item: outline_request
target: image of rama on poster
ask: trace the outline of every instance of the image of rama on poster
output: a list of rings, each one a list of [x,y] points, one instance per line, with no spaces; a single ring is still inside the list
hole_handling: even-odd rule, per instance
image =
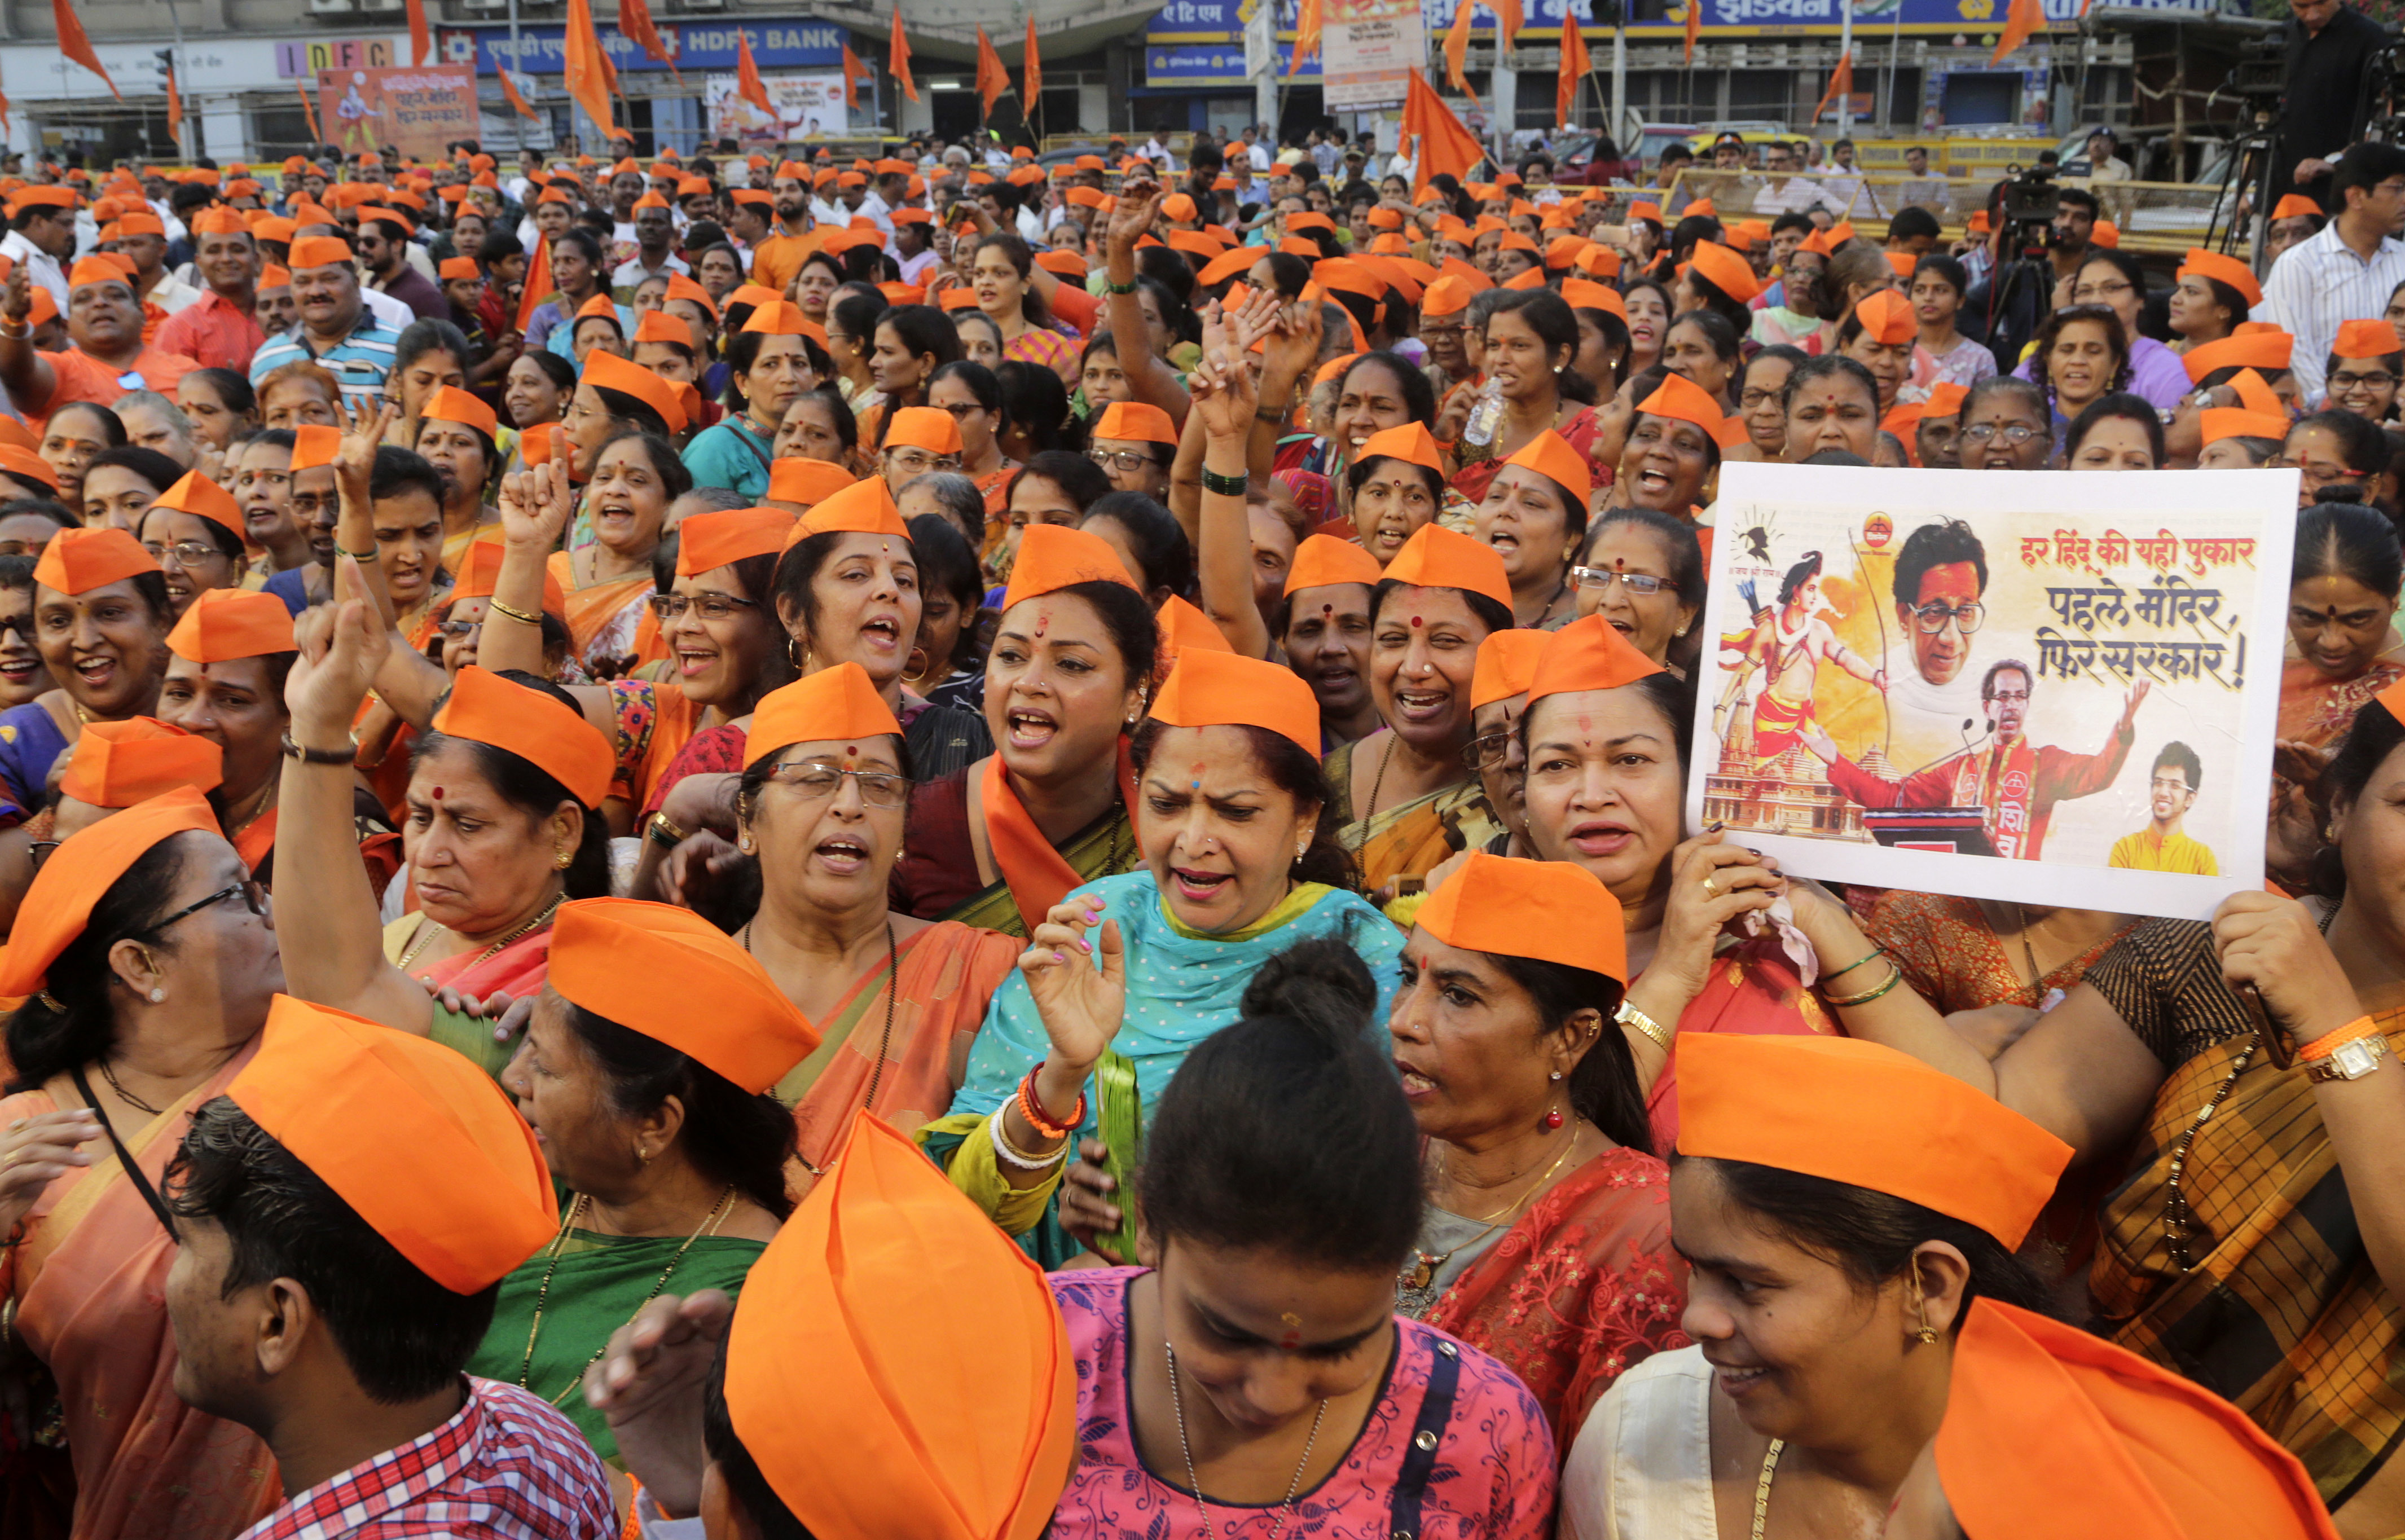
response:
[[[2042,494],[2042,483],[2078,483],[2073,500],[1989,512],[1961,496],[1932,495],[1919,507],[1889,470],[1861,489],[1878,500],[1798,500],[1792,489],[1797,468],[1782,467],[1790,492],[1775,500],[1721,498],[1699,698],[1695,765],[1701,824],[1720,823],[1734,839],[1808,842],[1777,851],[1793,871],[1846,881],[2060,904],[2062,876],[2042,867],[2081,868],[2081,906],[2184,915],[2208,911],[2219,893],[2260,881],[2268,754],[2248,751],[2250,716],[2276,704],[2282,608],[2263,602],[2266,517],[2259,498],[2145,513],[2097,495],[2097,474],[1983,473]],[[1933,494],[1963,492],[1964,472],[1906,473]],[[2277,590],[2285,594],[2287,545],[2276,540]]]

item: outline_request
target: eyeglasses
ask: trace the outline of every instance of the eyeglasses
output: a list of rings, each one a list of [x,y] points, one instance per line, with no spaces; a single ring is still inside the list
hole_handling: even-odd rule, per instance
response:
[[[803,801],[823,801],[834,796],[846,776],[857,783],[864,804],[886,809],[902,805],[907,799],[911,784],[907,777],[893,772],[850,769],[822,761],[782,762],[771,767],[768,777],[793,790]]]
[[[646,601],[655,617],[663,623],[682,619],[689,610],[705,622],[717,622],[730,619],[741,610],[758,609],[756,602],[738,596],[712,593],[692,595],[656,593],[648,596]]]
[[[449,637],[459,638],[480,631],[484,623],[480,621],[446,620],[437,625],[436,630],[442,635]]]
[[[2117,296],[2132,292],[2133,286],[2125,280],[2116,280],[2108,283],[2078,286],[2073,291],[2072,299],[2074,304],[2103,302]]]
[[[936,408],[954,416],[956,421],[963,419],[967,416],[986,410],[981,404],[974,401],[967,403],[956,403]]]
[[[266,914],[265,890],[254,880],[245,878],[201,899],[163,918],[148,929],[148,933],[155,934],[162,931],[183,919],[239,895],[253,917]]]
[[[1741,411],[1750,412],[1783,396],[1783,389],[1756,387],[1744,390],[1740,397]]]
[[[2036,436],[2039,430],[2030,425],[2017,422],[2001,425],[1978,424],[1963,428],[1959,436],[1967,443],[1983,444],[1999,436],[2009,445],[2018,446]]]
[[[2384,371],[2376,371],[2368,373],[2336,372],[2329,375],[2328,381],[2328,387],[2332,392],[2353,389],[2381,390],[2396,385],[2398,377]]]
[[[1968,601],[1959,606],[1949,606],[1941,600],[1919,607],[1914,611],[1920,632],[1929,635],[1940,634],[1951,622],[1965,636],[1977,631],[1984,618],[1984,606],[1976,601]]]
[[[2174,792],[2186,792],[2194,790],[2183,776],[2152,777],[2150,785],[2153,790]]]
[[[1094,450],[1090,452],[1088,457],[1094,463],[1107,470],[1115,467],[1122,471],[1132,472],[1156,462],[1150,454],[1135,451],[1121,451],[1116,452]]]
[[[884,452],[893,465],[912,475],[936,470],[957,469],[961,460],[957,455],[938,455],[914,448],[889,449]]]
[[[1505,728],[1475,737],[1463,749],[1463,759],[1472,774],[1484,774],[1499,769],[1504,769],[1516,730],[1508,724]],[[1525,774],[1524,769],[1515,767],[1509,771],[1512,774]]]
[[[1573,581],[1581,588],[1606,594],[1616,580],[1631,596],[1651,597],[1670,586],[1668,580],[1648,575],[1598,567],[1576,567],[1572,568]]]
[[[213,558],[221,558],[223,553],[208,542],[187,540],[165,544],[155,542],[143,542],[143,549],[156,561],[162,561],[171,554],[179,566],[194,567]]]

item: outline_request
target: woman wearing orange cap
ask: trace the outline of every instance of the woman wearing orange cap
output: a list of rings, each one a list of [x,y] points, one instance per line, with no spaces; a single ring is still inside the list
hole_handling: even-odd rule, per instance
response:
[[[1535,437],[1495,473],[1472,517],[1472,534],[1503,555],[1516,624],[1539,631],[1556,630],[1575,616],[1569,569],[1586,534],[1592,491],[1587,460],[1550,429]]]
[[[1598,614],[1643,655],[1684,678],[1687,670],[1669,657],[1675,643],[1689,634],[1706,598],[1706,571],[1695,528],[1681,518],[1651,508],[1627,507],[1606,510],[1590,532],[1581,565],[1571,574],[1578,586],[1578,619]]]
[[[2173,349],[2179,353],[2229,337],[2262,300],[2261,285],[2251,268],[2241,259],[2193,247],[2177,272],[2168,306],[2167,324],[2177,339]]]
[[[2359,320],[2342,323],[2325,364],[2326,407],[2350,411],[2372,422],[2385,425],[2395,415],[2401,380],[2405,380],[2405,343],[2387,320]]]
[[[73,1533],[106,1540],[171,1533],[231,1537],[273,1509],[280,1498],[271,1459],[254,1435],[190,1408],[173,1390],[176,1351],[162,1300],[177,1245],[156,1195],[195,1109],[220,1093],[250,1058],[283,976],[265,903],[202,794],[187,785],[124,810],[63,842],[33,881],[0,967],[0,994],[26,998],[6,1023],[10,1093],[0,1103],[0,1216],[13,1242],[0,1256],[0,1280],[13,1306],[12,1335],[57,1379],[62,1432],[73,1468]],[[39,1504],[30,1464],[10,1498]],[[67,1533],[67,1515],[51,1508],[52,1533]]]
[[[1654,1156],[1627,1044],[1613,1021],[1626,972],[1620,906],[1591,875],[1573,865],[1470,853],[1416,911],[1387,1028],[1405,1095],[1427,1144],[1422,1163],[1431,1204],[1399,1281],[1399,1309],[1495,1354],[1532,1390],[1565,1452],[1591,1407],[1620,1374],[1659,1349],[1686,1345],[1678,1324],[1684,1287],[1669,1244],[1667,1168]]]
[[[1878,409],[1882,417],[1897,404],[1899,392],[1910,379],[1918,329],[1910,302],[1894,289],[1885,289],[1864,297],[1847,315],[1837,327],[1835,353],[1864,365],[1878,385]]]
[[[1001,231],[982,236],[968,273],[980,311],[993,321],[1004,336],[1003,358],[1039,364],[1053,370],[1068,386],[1075,387],[1077,350],[1071,340],[1056,329],[1053,316],[1031,280],[1034,259],[1025,241],[1014,232]]]
[[[86,723],[153,713],[166,661],[165,638],[176,619],[159,565],[122,529],[63,529],[46,545],[34,571],[34,641],[58,687],[45,692],[34,701],[0,713],[0,795],[29,811],[42,803],[52,765]]]
[[[548,565],[566,591],[575,660],[586,677],[607,679],[656,656],[657,634],[641,624],[655,581],[653,566],[668,507],[692,488],[691,474],[668,441],[647,432],[622,432],[607,440],[591,459],[591,478],[584,489],[583,511],[594,529],[593,544],[551,554]]]
[[[1673,374],[1635,407],[1622,452],[1619,469],[1606,495],[1607,506],[1641,508],[1662,512],[1694,528],[1698,511],[1709,500],[1707,491],[1722,459],[1716,432],[1725,418],[1720,399],[1683,375]]]
[[[758,307],[727,344],[729,416],[695,436],[684,451],[685,463],[696,484],[727,487],[753,502],[766,494],[775,438],[789,408],[814,382],[801,315],[787,301]]]
[[[444,385],[420,402],[412,447],[439,471],[443,480],[443,568],[456,574],[463,567],[471,543],[498,537],[498,520],[488,511],[505,456],[514,452],[514,437],[505,440],[496,413],[483,400],[459,388]]]
[[[1372,597],[1370,685],[1385,729],[1329,754],[1326,770],[1343,826],[1343,842],[1356,853],[1365,889],[1412,888],[1450,853],[1485,844],[1501,827],[1463,758],[1472,721],[1470,696],[1477,650],[1490,634],[1511,628],[1512,593],[1502,557],[1484,543],[1432,524],[1415,534],[1386,569]]]
[[[1896,1051],[1848,1040],[1727,1036],[1686,1044],[1685,1110],[1669,1180],[1671,1233],[1690,1266],[1682,1327],[1697,1345],[1657,1353],[1621,1378],[1579,1431],[1563,1474],[1563,1533],[1581,1540],[1667,1533],[1736,1534],[1852,1535],[1874,1531],[1947,1412],[1948,1379],[1965,1313],[1976,1299],[2035,1306],[2039,1285],[2013,1253],[2073,1153],[2060,1140],[1984,1095]]]
[[[1461,466],[1449,480],[1450,490],[1470,508],[1483,501],[1495,472],[1532,441],[1547,431],[1557,433],[1571,450],[1590,460],[1589,480],[1595,485],[1609,485],[1612,478],[1610,464],[1595,462],[1602,424],[1589,401],[1591,385],[1573,367],[1578,349],[1578,325],[1567,304],[1548,289],[1515,293],[1497,303],[1484,327],[1483,363],[1488,385],[1502,403],[1502,413],[1487,442],[1474,445],[1465,437],[1472,402],[1466,395],[1456,399],[1435,425],[1437,438],[1460,441]]]
[[[1409,540],[1436,520],[1444,505],[1444,459],[1425,426],[1413,421],[1375,434],[1353,450],[1343,480],[1344,501],[1364,549],[1382,569],[1395,560]]]
[[[244,516],[232,497],[196,471],[188,473],[162,492],[133,526],[137,539],[160,565],[166,579],[171,607],[179,618],[203,592],[241,587],[247,565],[244,543]]]

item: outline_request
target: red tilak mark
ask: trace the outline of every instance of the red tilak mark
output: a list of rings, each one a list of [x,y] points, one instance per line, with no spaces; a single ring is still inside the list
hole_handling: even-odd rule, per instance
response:
[[[439,786],[432,789],[431,795],[434,800],[440,802],[444,796],[444,789]]]
[[[1418,628],[1422,626],[1423,621],[1421,617],[1415,615],[1411,618],[1410,623],[1414,628]]]
[[[1333,609],[1332,605],[1323,605],[1323,616],[1327,618],[1332,618],[1333,612]]]
[[[846,751],[846,757],[849,758],[856,756],[858,752],[856,746],[847,746]]]
[[[1280,1348],[1289,1351],[1298,1350],[1301,1344],[1299,1332],[1288,1330],[1280,1338]]]

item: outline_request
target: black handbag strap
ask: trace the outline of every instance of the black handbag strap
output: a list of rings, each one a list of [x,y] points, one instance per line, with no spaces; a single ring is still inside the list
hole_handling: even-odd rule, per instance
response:
[[[1428,1381],[1391,1501],[1389,1533],[1394,1540],[1417,1540],[1421,1523],[1421,1508],[1451,1415],[1459,1379],[1459,1348],[1450,1340],[1439,1337],[1431,1344],[1433,1354]]]
[[[119,1136],[106,1113],[98,1105],[82,1068],[78,1066],[70,1070],[71,1077],[80,1097],[101,1122],[130,1181],[161,1222],[171,1240],[179,1242],[180,1239],[172,1214],[133,1154]]]

